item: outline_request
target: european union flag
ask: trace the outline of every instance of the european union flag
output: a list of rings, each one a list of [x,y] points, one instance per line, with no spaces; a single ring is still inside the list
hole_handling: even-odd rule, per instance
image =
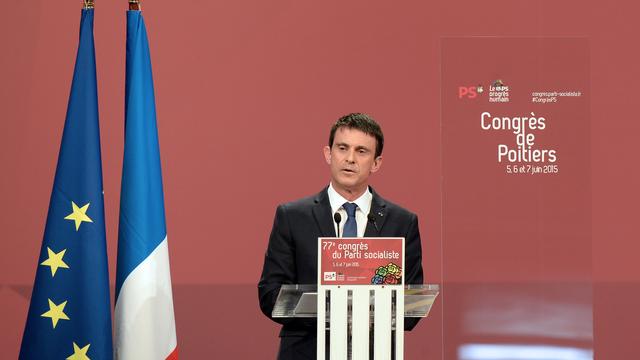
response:
[[[108,269],[106,248],[100,142],[98,116],[95,55],[93,35],[93,8],[82,10],[79,43],[67,113],[47,219],[26,325],[20,352],[20,359],[112,359],[112,339]]]

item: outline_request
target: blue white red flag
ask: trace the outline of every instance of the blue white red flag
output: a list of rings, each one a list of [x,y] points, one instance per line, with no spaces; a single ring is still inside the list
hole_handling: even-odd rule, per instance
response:
[[[127,12],[126,80],[125,99],[125,142],[120,209],[118,253],[116,285],[115,326],[115,354],[117,359],[130,360],[159,359],[177,359],[177,345],[170,273],[161,168],[152,73],[148,42],[144,21],[140,11],[135,10]]]

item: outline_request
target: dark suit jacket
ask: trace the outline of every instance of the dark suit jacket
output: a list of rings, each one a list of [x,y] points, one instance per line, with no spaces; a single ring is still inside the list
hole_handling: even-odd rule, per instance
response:
[[[326,187],[316,195],[286,204],[278,205],[265,257],[262,275],[258,285],[258,292],[261,310],[266,316],[283,325],[280,335],[282,339],[279,359],[303,359],[307,353],[315,360],[316,319],[275,319],[270,316],[282,284],[317,284],[317,237],[336,237],[335,226]],[[423,276],[421,257],[421,243],[416,215],[384,199],[371,189],[373,195],[370,213],[375,217],[375,224],[370,220],[366,227],[364,237],[405,237],[405,264],[404,279],[406,284],[423,284]],[[418,322],[413,318],[406,318],[405,329],[410,331]]]

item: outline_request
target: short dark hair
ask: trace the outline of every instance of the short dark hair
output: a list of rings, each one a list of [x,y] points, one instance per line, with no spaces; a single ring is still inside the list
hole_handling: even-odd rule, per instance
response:
[[[384,143],[384,138],[382,130],[378,123],[373,118],[366,114],[362,113],[351,113],[338,119],[331,129],[329,139],[329,147],[331,148],[333,145],[335,133],[338,128],[345,127],[358,130],[376,138],[376,145],[375,156],[376,158],[382,154]]]

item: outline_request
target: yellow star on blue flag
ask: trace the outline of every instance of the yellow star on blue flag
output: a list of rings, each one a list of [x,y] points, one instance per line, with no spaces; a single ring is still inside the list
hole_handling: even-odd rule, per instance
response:
[[[51,318],[53,328],[55,329],[57,325],[59,320],[70,320],[68,316],[64,313],[64,309],[68,301],[64,301],[57,305],[50,299],[48,299],[49,306],[49,310],[42,314],[41,315],[42,317]]]
[[[49,266],[51,270],[52,277],[54,277],[56,273],[59,268],[63,268],[68,269],[69,267],[63,260],[64,254],[65,256],[66,248],[56,254],[51,248],[47,247],[48,257],[47,259],[43,261],[40,265],[45,266]]]
[[[86,215],[86,211],[87,211],[90,204],[88,203],[82,207],[78,207],[75,202],[71,201],[73,212],[65,217],[64,219],[69,220],[73,220],[75,223],[75,228],[77,232],[82,222],[94,222]]]
[[[74,342],[73,343],[73,349],[74,353],[65,359],[68,360],[90,360],[90,359],[87,355],[88,349],[89,351],[90,343],[85,346],[81,348]]]

